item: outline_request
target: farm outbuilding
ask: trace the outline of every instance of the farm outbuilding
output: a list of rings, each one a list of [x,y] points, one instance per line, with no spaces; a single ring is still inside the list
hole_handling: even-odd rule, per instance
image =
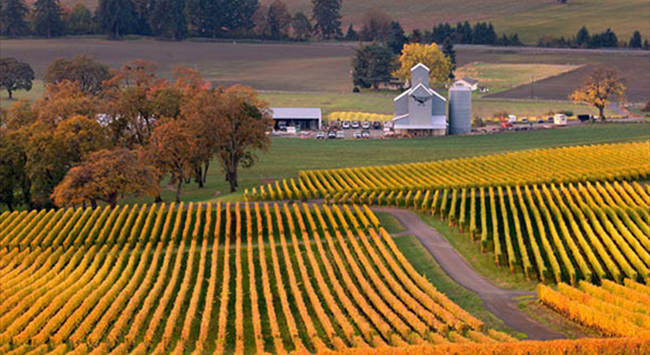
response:
[[[274,124],[274,129],[278,129],[282,127],[288,127],[292,126],[302,130],[320,130],[322,123],[322,113],[320,108],[285,107],[271,107]]]
[[[475,91],[478,87],[479,81],[468,77],[464,77],[454,82],[455,85],[463,85],[470,89],[471,91]]]

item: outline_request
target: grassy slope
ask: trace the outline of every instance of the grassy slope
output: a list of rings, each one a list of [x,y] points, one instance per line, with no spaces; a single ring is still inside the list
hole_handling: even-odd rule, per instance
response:
[[[529,44],[535,44],[540,35],[573,36],[583,25],[587,27],[591,33],[603,31],[610,27],[618,36],[619,40],[628,41],[635,30],[639,30],[644,38],[650,36],[650,22],[648,18],[650,11],[650,2],[643,0],[623,0],[619,1],[605,0],[569,0],[566,5],[561,5],[553,1],[547,1],[545,5],[533,11],[514,14],[510,16],[498,17],[492,19],[496,29],[500,33],[517,32],[522,41]]]
[[[469,64],[456,69],[455,76],[459,78],[467,76],[480,81],[480,85],[489,88],[492,93],[505,90],[529,83],[533,80],[537,81],[564,73],[578,68],[578,65],[544,64],[527,64],[505,63],[483,63],[479,62]]]
[[[415,236],[400,236],[393,239],[401,251],[418,272],[422,274],[430,280],[436,287],[440,291],[468,312],[483,321],[488,327],[508,332],[514,335],[512,329],[506,326],[502,321],[486,310],[481,299],[474,293],[459,285],[449,278]]]
[[[390,213],[386,212],[375,212],[375,214],[379,220],[381,224],[389,233],[394,234],[403,232],[406,230],[402,224]]]
[[[506,267],[497,267],[494,259],[494,255],[490,253],[480,253],[480,246],[478,241],[472,241],[469,234],[462,233],[455,227],[451,226],[445,221],[440,220],[439,216],[431,216],[427,214],[420,214],[421,218],[428,224],[441,233],[450,243],[470,264],[476,270],[493,283],[503,288],[529,291],[535,289],[537,282],[526,280],[522,273],[510,273]]]
[[[646,140],[650,138],[650,124],[601,124],[554,130],[496,134],[492,135],[399,140],[329,140],[274,138],[269,151],[259,155],[259,161],[250,169],[241,169],[240,174],[240,191],[234,195],[217,195],[217,190],[226,193],[228,189],[216,160],[209,170],[208,183],[204,189],[199,189],[193,184],[185,185],[183,189],[183,199],[187,201],[204,201],[216,198],[240,198],[244,188],[251,188],[275,179],[295,177],[300,169],[320,169],[390,164],[462,157],[530,149],[574,145]],[[163,188],[163,198],[169,202],[173,196],[173,191]],[[134,202],[143,200],[128,199],[123,202]]]

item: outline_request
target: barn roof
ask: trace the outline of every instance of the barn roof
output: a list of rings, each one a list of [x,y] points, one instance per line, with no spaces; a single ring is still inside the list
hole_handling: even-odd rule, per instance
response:
[[[480,81],[467,77],[463,77],[461,80],[471,85],[477,84]]]
[[[271,107],[273,114],[273,119],[321,119],[322,114],[320,108],[293,107]]]

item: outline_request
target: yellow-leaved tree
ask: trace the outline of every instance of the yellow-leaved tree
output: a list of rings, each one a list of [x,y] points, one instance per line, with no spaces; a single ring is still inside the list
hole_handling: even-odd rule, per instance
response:
[[[593,106],[597,108],[601,119],[605,119],[604,110],[610,103],[610,97],[614,96],[618,97],[619,102],[624,100],[626,88],[622,83],[617,72],[613,68],[597,67],[591,73],[580,87],[575,90],[568,98],[576,102]]]
[[[405,81],[411,79],[411,68],[417,64],[422,63],[430,69],[430,82],[445,82],[449,80],[449,76],[452,66],[450,61],[441,50],[435,42],[428,45],[424,45],[419,43],[413,43],[404,45],[401,56],[399,58],[399,68],[392,73],[401,80]]]

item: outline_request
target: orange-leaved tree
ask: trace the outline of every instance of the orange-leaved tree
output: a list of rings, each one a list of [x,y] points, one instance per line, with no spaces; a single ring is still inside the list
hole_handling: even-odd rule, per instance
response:
[[[124,194],[145,195],[156,196],[159,189],[156,169],[146,164],[132,151],[122,148],[111,150],[101,150],[91,154],[83,163],[71,169],[63,180],[54,190],[51,197],[58,206],[80,205],[88,202],[95,208],[98,201],[107,202],[112,208],[116,205],[118,198]]]
[[[179,119],[164,119],[154,130],[148,145],[142,148],[143,157],[146,161],[154,166],[158,169],[160,176],[169,173],[171,177],[170,183],[176,187],[175,198],[176,202],[180,202],[181,191],[184,181],[192,176],[197,148],[187,123]]]
[[[615,95],[620,102],[624,100],[626,88],[622,83],[617,71],[613,69],[604,67],[596,67],[585,80],[583,84],[568,97],[575,102],[590,105],[595,107],[599,110],[599,114],[602,119],[605,119],[604,110],[610,103],[610,98]]]

